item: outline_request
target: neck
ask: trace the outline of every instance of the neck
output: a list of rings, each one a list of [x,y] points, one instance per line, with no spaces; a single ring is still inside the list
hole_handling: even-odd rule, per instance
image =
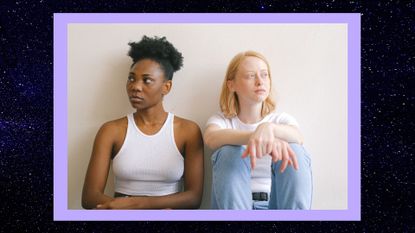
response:
[[[167,112],[165,111],[163,106],[162,103],[153,106],[153,107],[142,110],[137,110],[134,115],[135,120],[141,123],[148,124],[153,124],[164,123],[165,120],[167,116]]]
[[[262,101],[261,103],[249,104],[241,104],[240,102],[240,111],[238,115],[238,117],[243,123],[250,124],[256,123],[262,120],[261,112],[262,108]]]

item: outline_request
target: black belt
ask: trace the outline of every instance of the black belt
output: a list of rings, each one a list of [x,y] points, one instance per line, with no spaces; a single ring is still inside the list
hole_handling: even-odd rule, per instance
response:
[[[252,195],[252,199],[256,201],[268,201],[268,193],[264,192],[253,192]]]

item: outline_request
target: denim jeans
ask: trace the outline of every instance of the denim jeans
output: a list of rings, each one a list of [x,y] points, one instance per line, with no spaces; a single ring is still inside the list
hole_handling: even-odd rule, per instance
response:
[[[292,166],[288,166],[282,174],[279,170],[282,162],[280,161],[270,164],[272,172],[271,177],[271,193],[268,203],[263,201],[260,202],[252,200],[250,158],[241,159],[241,155],[244,150],[243,146],[225,145],[214,152],[211,159],[213,164],[211,205],[212,209],[307,209],[311,209],[312,193],[312,176],[310,155],[305,150],[303,146],[290,142],[290,146],[296,154],[299,166],[297,172]]]

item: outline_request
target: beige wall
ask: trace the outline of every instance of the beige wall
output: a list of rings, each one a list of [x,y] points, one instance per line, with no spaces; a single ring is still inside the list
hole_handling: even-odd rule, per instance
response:
[[[298,120],[305,138],[305,146],[312,155],[312,161],[314,182],[313,209],[347,209],[347,24],[69,24],[68,29],[68,193],[68,208],[73,209],[81,209],[81,195],[83,183],[91,152],[93,141],[98,129],[104,122],[125,116],[132,111],[125,90],[125,84],[131,61],[127,54],[129,47],[127,42],[140,40],[143,35],[154,36],[165,36],[184,55],[184,67],[174,75],[172,92],[164,99],[165,109],[183,117],[197,122],[203,131],[206,120],[219,109],[218,104],[219,94],[227,64],[236,53],[246,50],[255,50],[264,54],[270,62],[272,72],[275,95],[278,105],[277,110],[286,112],[292,115]],[[210,150],[205,148],[205,183],[202,209],[209,208],[211,177]],[[107,195],[113,195],[113,177],[111,172],[106,190]]]

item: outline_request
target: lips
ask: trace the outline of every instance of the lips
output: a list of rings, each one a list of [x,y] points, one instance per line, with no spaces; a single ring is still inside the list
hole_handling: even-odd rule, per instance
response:
[[[255,90],[255,93],[262,94],[262,93],[266,93],[266,90],[264,89],[259,89]]]
[[[141,102],[145,99],[144,98],[137,96],[130,96],[130,101],[133,102]]]

